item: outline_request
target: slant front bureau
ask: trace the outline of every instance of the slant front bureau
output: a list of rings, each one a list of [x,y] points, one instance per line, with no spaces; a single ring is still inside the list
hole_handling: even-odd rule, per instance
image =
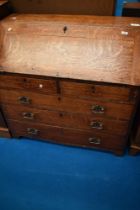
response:
[[[3,20],[0,24],[0,69],[1,73],[0,78],[0,103],[5,117],[13,137],[26,137],[84,147],[101,149],[114,152],[122,155],[127,145],[133,119],[139,98],[140,72],[140,36],[139,19],[129,18],[105,17],[83,16],[32,15],[19,15],[15,14]]]

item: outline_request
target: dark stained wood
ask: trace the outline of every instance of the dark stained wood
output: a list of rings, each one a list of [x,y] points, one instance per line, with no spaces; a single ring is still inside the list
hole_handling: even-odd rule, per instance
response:
[[[49,76],[61,78],[66,78],[105,82],[133,85],[140,85],[139,54],[140,56],[140,27],[136,27],[139,23],[139,19],[135,18],[115,17],[74,16],[42,15],[17,15],[15,14],[1,22],[1,36],[2,46],[0,52],[1,55],[0,60],[0,67],[1,71],[20,73],[28,74]]]
[[[135,107],[134,105],[128,104],[116,103],[104,101],[100,100],[101,99],[86,100],[78,98],[74,100],[73,98],[65,97],[64,97],[60,95],[44,95],[33,92],[20,90],[7,90],[1,89],[0,92],[0,103],[3,104],[11,104],[16,105],[21,104],[21,100],[20,102],[21,97],[26,97],[28,103],[23,105],[25,106],[32,107],[43,109],[52,110],[64,111],[65,112],[90,114],[93,116],[101,116],[109,118],[112,118],[120,120],[130,120],[134,111]],[[104,108],[104,112],[102,114],[100,113],[93,113],[93,109],[92,111],[93,106],[97,106],[96,105],[102,106]]]
[[[57,111],[41,110],[34,108],[30,108],[23,106],[18,105],[18,106],[9,105],[9,106],[4,105],[3,108],[4,114],[5,112],[6,119],[11,120],[17,120],[26,123],[38,123],[67,128],[69,128],[87,130],[100,133],[110,133],[112,134],[117,133],[117,135],[126,136],[128,132],[128,130],[129,122],[125,121],[113,120],[109,120],[100,116],[93,116],[89,114],[70,113],[62,111]],[[100,123],[100,126],[97,124]]]
[[[135,100],[138,94],[138,92],[136,88],[132,88],[124,86],[123,87],[119,86],[107,85],[92,83],[83,83],[79,82],[62,80],[63,81],[60,81],[61,92],[62,94],[70,97],[71,96],[87,98],[93,99],[94,98],[100,98],[104,100],[107,100],[123,102],[135,102]]]
[[[58,92],[57,84],[59,87],[59,91],[62,95],[70,97],[76,97],[88,99],[100,98],[107,101],[111,100],[112,101],[135,103],[136,98],[138,94],[137,88],[128,87],[126,86],[98,84],[94,82],[87,82],[71,80],[61,79],[57,80],[56,78],[35,78],[35,76],[20,75],[16,75],[12,74],[10,75],[4,74],[0,76],[0,88],[7,89],[15,89],[28,90],[33,92],[37,92],[47,94],[56,95]]]
[[[11,3],[15,11],[15,12],[22,13],[37,13],[63,14],[70,14],[89,15],[113,15],[114,13],[115,4],[115,0],[104,0],[106,1],[100,0],[69,0],[71,1],[65,0],[33,0],[35,1],[27,0],[21,0],[23,1],[15,0],[10,0]]]
[[[15,89],[31,91],[36,92],[47,94],[57,94],[57,90],[56,79],[42,79],[31,77],[16,75],[0,75],[0,88]]]
[[[126,143],[126,139],[122,137],[114,135],[102,134],[97,134],[92,132],[82,131],[84,130],[67,129],[59,127],[54,127],[46,125],[31,123],[22,123],[24,122],[10,120],[9,123],[10,128],[12,131],[14,137],[18,137],[25,136],[29,138],[45,140],[51,140],[51,142],[60,143],[76,146],[81,146],[91,148],[97,148],[109,150],[114,151],[119,150],[123,151]],[[91,138],[95,138],[96,136],[96,140],[95,143],[89,143],[91,142]],[[32,130],[32,135],[31,132],[31,128]]]

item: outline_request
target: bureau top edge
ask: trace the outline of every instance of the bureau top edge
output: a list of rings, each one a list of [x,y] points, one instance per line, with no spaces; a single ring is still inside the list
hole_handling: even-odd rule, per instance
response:
[[[95,25],[114,26],[118,26],[118,27],[122,26],[133,27],[139,27],[140,25],[140,18],[126,17],[107,16],[102,16],[84,15],[67,15],[41,14],[26,14],[12,13],[14,14],[10,15],[1,21],[5,23],[10,21],[14,23],[19,23],[23,22],[28,21],[28,23],[36,23],[40,24],[41,21],[44,24],[49,22],[58,23],[60,22],[64,24],[66,23],[73,24],[88,25],[90,26]]]

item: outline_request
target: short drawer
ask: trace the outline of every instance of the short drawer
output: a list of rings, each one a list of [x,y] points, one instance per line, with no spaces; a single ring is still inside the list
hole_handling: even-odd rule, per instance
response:
[[[28,107],[33,107],[42,109],[53,110],[63,111],[73,113],[89,114],[92,116],[98,116],[116,119],[125,120],[130,120],[135,107],[134,106],[134,105],[127,104],[115,103],[97,100],[98,99],[92,100],[76,99],[65,97],[50,95],[44,95],[32,92],[23,91],[3,90],[1,88],[0,93],[1,97],[0,99],[1,104],[14,104],[16,105],[21,104]]]
[[[21,75],[22,76],[14,75],[1,75],[0,78],[0,88],[9,89],[21,89],[19,90],[25,89],[23,90],[38,92],[48,94],[57,94],[57,83],[55,79],[40,79],[36,78],[28,77]]]
[[[115,135],[99,134],[91,132],[86,132],[81,130],[69,129],[59,127],[55,127],[44,125],[32,123],[22,123],[24,122],[10,120],[9,123],[10,128],[14,137],[26,137],[35,139],[48,140],[53,141],[51,142],[61,143],[69,145],[74,145],[92,148],[100,148],[114,150],[124,149],[124,148],[126,144],[126,139]]]
[[[18,120],[24,122],[29,122],[40,123],[54,126],[58,126],[67,128],[82,129],[92,131],[97,131],[100,133],[108,133],[120,135],[124,136],[127,135],[129,122],[128,121],[110,120],[100,117],[101,116],[96,117],[96,116],[92,117],[91,115],[87,114],[74,113],[70,113],[62,111],[38,110],[40,109],[33,108],[29,108],[21,105],[14,106],[12,105],[8,106],[4,105],[3,110],[7,119]]]
[[[88,83],[71,81],[61,80],[60,84],[61,88],[61,91],[62,95],[70,96],[89,99],[99,98],[103,100],[109,101],[111,100],[123,102],[131,102],[135,101],[136,95],[137,97],[138,92],[135,88],[123,86],[107,85],[101,85],[93,83]]]

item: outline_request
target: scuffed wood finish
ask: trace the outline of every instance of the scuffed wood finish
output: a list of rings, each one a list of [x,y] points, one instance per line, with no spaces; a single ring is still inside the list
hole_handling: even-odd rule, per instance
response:
[[[16,74],[3,73],[0,77],[0,103],[5,117],[13,137],[19,137],[21,136],[43,140],[47,140],[48,139],[53,142],[62,143],[70,145],[74,145],[91,148],[98,148],[112,151],[116,154],[122,154],[127,144],[129,130],[139,95],[138,88],[124,85],[109,84],[87,81],[47,77]]]
[[[8,120],[10,119],[19,121],[27,123],[38,123],[61,127],[65,128],[69,128],[86,130],[98,133],[107,133],[112,134],[117,133],[117,135],[126,136],[128,131],[129,121],[112,120],[108,119],[105,118],[100,115],[97,115],[93,116],[89,114],[85,114],[73,113],[61,111],[40,110],[36,108],[31,108],[23,106],[18,105],[18,106],[13,105],[5,106],[4,104],[3,109],[5,115]],[[95,127],[94,128],[93,123],[101,123],[101,128]]]
[[[38,75],[51,76],[59,78],[66,78],[79,79],[93,81],[105,82],[134,85],[140,85],[140,71],[139,67],[140,65],[139,61],[140,51],[140,27],[135,27],[130,25],[131,23],[139,24],[139,19],[133,18],[109,17],[79,16],[68,16],[46,15],[14,15],[2,21],[0,30],[4,33],[1,36],[2,45],[0,51],[0,67],[1,71]]]
[[[18,121],[10,120],[9,122],[9,126],[10,128],[13,132],[13,136],[16,137],[21,137],[23,136],[34,139],[49,140],[51,140],[51,142],[60,143],[76,146],[81,146],[91,148],[97,148],[109,150],[113,151],[120,150],[122,151],[122,148],[124,148],[126,143],[126,139],[125,138],[113,135],[103,134],[99,134],[91,132],[87,132],[87,131],[64,128],[55,126],[56,127],[46,125],[30,123],[25,123]],[[94,138],[95,137],[98,139],[100,139],[100,143],[96,144],[90,143],[90,138]],[[33,134],[29,133],[29,129],[33,129],[37,132]]]
[[[21,103],[20,100],[21,97],[25,97],[29,100],[28,104],[23,106],[33,107],[31,108],[36,107],[40,109],[55,110],[63,111],[65,112],[91,114],[94,116],[100,115],[103,117],[105,117],[113,119],[123,120],[127,120],[131,119],[135,106],[130,104],[115,103],[106,101],[98,100],[100,99],[86,100],[78,98],[74,100],[74,98],[66,97],[64,97],[60,95],[44,95],[33,92],[29,92],[21,90],[22,91],[14,90],[7,90],[1,89],[0,92],[0,97],[1,95],[0,102],[2,104],[9,104],[18,105]],[[92,107],[96,105],[98,105],[103,107],[105,111],[101,114],[97,114],[93,113],[92,108]]]
[[[82,82],[67,80],[61,80],[60,82],[60,86],[62,95],[68,96],[71,97],[81,97],[87,99],[92,99],[96,98],[108,101],[113,101],[125,103],[135,103],[135,100],[138,94],[137,88],[136,88],[125,86],[101,84],[97,83],[89,82],[84,83]]]
[[[2,74],[0,77],[0,88],[5,89],[14,89],[23,90],[41,93],[44,94],[54,95],[59,94],[61,93],[63,96],[88,99],[92,100],[97,98],[100,99],[108,101],[113,101],[127,103],[135,103],[135,98],[137,97],[138,93],[137,88],[125,86],[104,84],[91,82],[85,81],[87,82],[80,81],[62,79],[52,78],[45,78],[40,77],[40,78],[33,76],[15,74],[15,75]]]
[[[5,75],[0,75],[0,88],[9,89],[14,89],[30,91],[35,92],[39,92],[39,93],[56,95],[57,93],[57,80],[54,78],[37,78],[20,75],[11,75],[3,74]]]

